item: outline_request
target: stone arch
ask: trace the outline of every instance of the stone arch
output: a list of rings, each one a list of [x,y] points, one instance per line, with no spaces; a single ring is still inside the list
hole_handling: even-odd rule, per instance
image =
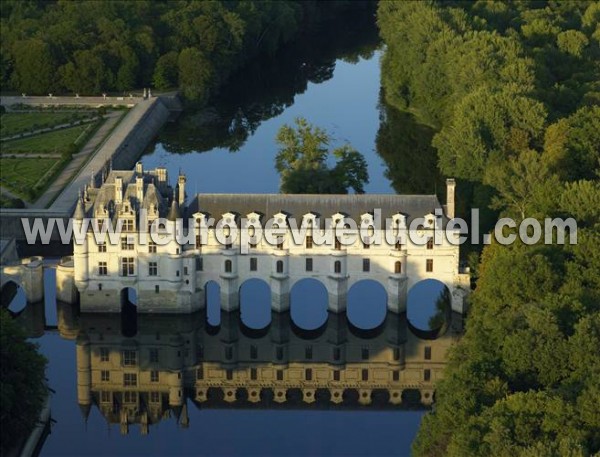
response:
[[[221,322],[221,286],[217,281],[211,280],[206,282],[204,288],[205,296],[206,321],[208,329],[219,327]]]
[[[444,334],[449,325],[452,311],[451,304],[452,297],[450,288],[443,282],[437,279],[429,278],[417,282],[409,289],[407,297],[407,321],[409,329],[418,337],[422,339],[434,339]]]
[[[290,310],[292,326],[303,330],[312,331],[320,328],[327,324],[328,314],[328,291],[326,286],[319,280],[312,278],[304,278],[295,282],[292,286],[290,292]]]
[[[271,320],[271,290],[270,286],[265,280],[258,278],[251,278],[244,281],[239,288],[240,314],[240,322],[242,326],[254,330],[261,330],[269,327]]]
[[[7,309],[12,313],[19,313],[23,311],[28,304],[25,290],[20,283],[13,279],[9,279],[4,281],[0,289],[0,303],[2,307]]]
[[[384,324],[387,312],[387,290],[380,282],[372,279],[362,279],[353,283],[350,287],[347,294],[347,307],[346,311],[349,324],[359,330],[372,330],[378,328]]]

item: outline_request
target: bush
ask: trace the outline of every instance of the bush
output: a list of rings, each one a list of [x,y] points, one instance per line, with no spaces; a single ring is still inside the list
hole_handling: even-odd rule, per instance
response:
[[[36,345],[27,342],[24,332],[5,309],[0,309],[0,415],[2,426],[0,430],[0,449],[3,455],[21,440],[27,436],[36,422],[47,395],[47,389],[45,385],[45,369],[47,361],[42,355],[38,353]]]

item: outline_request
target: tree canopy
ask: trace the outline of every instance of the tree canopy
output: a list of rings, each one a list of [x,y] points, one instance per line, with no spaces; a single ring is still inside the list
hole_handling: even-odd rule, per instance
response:
[[[380,2],[377,15],[381,35],[387,45],[382,64],[382,81],[387,104],[412,113],[421,122],[437,130],[432,139],[441,173],[491,189],[488,204],[519,222],[525,218],[572,217],[577,221],[577,245],[526,245],[519,241],[508,247],[494,242],[483,249],[477,269],[477,287],[470,297],[466,334],[452,350],[444,378],[437,385],[435,411],[425,416],[413,447],[416,456],[534,456],[587,456],[600,451],[600,263],[597,246],[600,241],[600,58],[600,8],[598,2],[417,2]]]
[[[304,193],[345,194],[351,189],[357,193],[364,193],[364,184],[368,182],[368,173],[367,164],[363,156],[348,144],[343,145],[330,150],[331,137],[322,129],[312,125],[305,119],[300,117],[295,119],[295,127],[284,125],[279,129],[276,140],[280,147],[274,164],[281,177],[281,192],[286,193]],[[337,161],[333,167],[328,167],[328,161],[332,155]]]

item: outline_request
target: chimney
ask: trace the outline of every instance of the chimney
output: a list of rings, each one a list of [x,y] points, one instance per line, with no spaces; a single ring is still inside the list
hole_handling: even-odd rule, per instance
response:
[[[449,177],[446,181],[447,191],[446,210],[446,214],[449,219],[453,219],[455,216],[455,190],[456,186],[455,179]]]
[[[143,166],[141,162],[137,162],[135,168],[136,174],[140,176],[143,175]]]
[[[178,178],[178,203],[180,207],[184,207],[185,197],[185,187],[186,179],[185,175],[181,174],[180,174]]]
[[[144,178],[139,176],[136,179],[136,196],[139,203],[141,205],[143,201],[144,197]]]
[[[122,178],[117,176],[116,178],[115,176],[115,193],[114,200],[115,198],[115,203],[119,204],[122,203],[123,195],[123,185]]]
[[[166,189],[168,181],[167,176],[167,172],[166,168],[160,167],[156,169],[156,173],[158,180],[158,185],[159,189],[163,190]]]

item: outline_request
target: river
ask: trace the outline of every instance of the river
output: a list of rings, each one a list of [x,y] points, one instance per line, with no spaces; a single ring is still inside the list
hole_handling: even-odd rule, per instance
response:
[[[328,131],[337,145],[349,141],[367,160],[370,179],[364,190],[369,193],[436,192],[442,181],[435,171],[435,158],[428,141],[432,133],[422,126],[417,126],[409,115],[392,112],[381,102],[379,50],[376,35],[372,28],[322,42],[328,44],[317,47],[309,42],[284,51],[276,65],[265,71],[264,61],[242,70],[215,98],[209,108],[188,111],[174,123],[167,126],[141,159],[146,169],[165,165],[172,179],[181,170],[186,171],[189,196],[198,192],[229,193],[274,193],[279,191],[279,177],[274,167],[276,130],[300,116]],[[83,374],[76,353],[76,333],[97,334],[99,328],[57,314],[53,284],[54,273],[51,269],[46,272],[45,325],[59,325],[60,331],[48,331],[35,340],[49,360],[47,378],[53,391],[51,403],[54,424],[40,455],[368,455],[408,455],[424,411],[395,407],[361,407],[343,408],[316,406],[291,407],[249,406],[206,407],[193,402],[186,402],[187,426],[182,426],[181,411],[168,409],[163,417],[153,419],[147,435],[141,433],[141,425],[130,425],[127,434],[120,433],[119,419],[102,414],[99,407],[81,408],[79,404]],[[385,316],[385,296],[378,296],[379,290],[366,288],[351,297],[348,305],[351,322],[357,328],[390,328]],[[309,298],[304,313],[290,317],[298,327],[319,328],[327,319],[326,298],[318,298],[315,291],[308,288],[301,293]],[[419,295],[409,297],[409,320],[426,328],[439,291],[430,288]],[[270,318],[267,304],[266,313],[243,311],[240,318],[247,327],[262,327]],[[119,318],[112,318],[98,338],[121,342]],[[206,319],[213,326],[223,325],[218,307],[209,302]],[[246,300],[253,303],[269,298],[257,287],[249,289]],[[411,311],[411,301],[429,303]],[[149,330],[140,328],[136,345]]]

